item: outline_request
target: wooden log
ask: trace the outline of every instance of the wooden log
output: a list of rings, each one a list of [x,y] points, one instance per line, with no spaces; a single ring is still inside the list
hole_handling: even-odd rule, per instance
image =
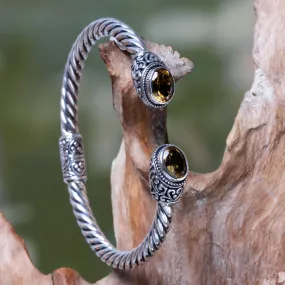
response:
[[[206,174],[190,173],[182,199],[176,204],[172,226],[165,242],[159,251],[146,265],[130,271],[115,271],[95,284],[102,285],[132,284],[139,285],[153,284],[160,285],[188,284],[203,285],[223,285],[243,284],[258,285],[285,284],[285,177],[284,173],[285,165],[285,41],[283,35],[285,28],[285,6],[282,0],[256,0],[254,5],[257,18],[254,35],[253,56],[255,71],[252,87],[245,95],[226,143],[226,147],[221,165],[215,172]],[[117,247],[123,250],[131,249],[143,239],[151,223],[154,213],[155,205],[150,196],[148,184],[148,168],[151,155],[156,146],[168,141],[166,126],[166,110],[147,108],[136,96],[130,75],[130,59],[110,42],[100,46],[101,56],[105,62],[112,81],[114,107],[118,114],[123,128],[123,140],[118,154],[113,163],[111,176],[114,225]],[[62,268],[49,275],[43,275],[32,266],[22,241],[16,236],[12,227],[0,216],[0,284],[88,284],[74,270]],[[178,54],[169,48],[151,43],[147,43],[150,50],[159,54],[169,67],[176,80],[192,70],[193,65],[188,59],[180,59]]]

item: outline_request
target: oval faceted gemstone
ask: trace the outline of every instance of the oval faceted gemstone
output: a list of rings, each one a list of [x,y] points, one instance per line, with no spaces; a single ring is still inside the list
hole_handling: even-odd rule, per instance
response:
[[[174,178],[181,178],[185,176],[187,171],[187,168],[186,159],[181,151],[175,147],[171,146],[169,146],[164,150],[163,155],[163,161],[168,173]]]
[[[174,82],[173,78],[171,74],[167,69],[163,68],[157,68],[154,72],[151,79],[151,86],[152,94],[155,100],[160,103],[165,103],[169,101],[173,95],[174,87]]]

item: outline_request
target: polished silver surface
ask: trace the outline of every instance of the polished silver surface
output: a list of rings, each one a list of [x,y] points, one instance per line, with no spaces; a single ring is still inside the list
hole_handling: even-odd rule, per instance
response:
[[[87,179],[85,158],[82,138],[79,132],[78,121],[78,92],[85,60],[98,39],[104,37],[108,37],[117,44],[120,49],[127,52],[134,58],[138,55],[147,52],[146,48],[140,37],[129,27],[125,24],[115,19],[108,18],[97,20],[86,27],[80,34],[71,49],[68,58],[63,78],[63,83],[61,91],[61,131],[62,135],[59,141],[61,162],[64,182],[67,183],[71,203],[75,217],[83,235],[91,248],[102,261],[115,268],[122,269],[130,269],[138,266],[149,260],[160,247],[166,236],[171,222],[171,218],[172,210],[170,206],[164,203],[158,203],[155,217],[148,233],[144,240],[135,248],[129,251],[119,251],[108,241],[98,225],[91,209],[86,190],[85,185]],[[158,159],[155,157],[151,162],[151,175],[155,174],[156,169],[154,164]],[[155,62],[163,64],[157,57]],[[147,103],[146,99],[142,98],[145,103]],[[160,152],[155,152],[155,156]]]

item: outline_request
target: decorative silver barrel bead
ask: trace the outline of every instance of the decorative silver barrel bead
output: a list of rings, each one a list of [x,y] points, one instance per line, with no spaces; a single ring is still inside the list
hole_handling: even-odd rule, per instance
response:
[[[171,100],[174,94],[175,90],[175,83],[171,73],[167,68],[163,61],[155,54],[151,52],[144,52],[137,55],[133,60],[131,68],[133,81],[138,95],[145,104],[151,107],[165,107]]]
[[[151,188],[151,193],[152,197],[160,203],[168,204],[172,204],[178,201],[178,200],[182,194],[184,185],[187,178],[188,172],[188,163],[186,158],[183,152],[177,147],[173,145],[169,144],[165,144],[157,148],[157,149],[153,155],[150,164],[150,172],[149,176]]]
[[[86,181],[87,177],[86,171],[86,167],[84,153],[82,138],[80,134],[74,134],[71,136],[62,136],[59,141],[60,149],[61,164],[64,182],[67,183],[74,181]]]

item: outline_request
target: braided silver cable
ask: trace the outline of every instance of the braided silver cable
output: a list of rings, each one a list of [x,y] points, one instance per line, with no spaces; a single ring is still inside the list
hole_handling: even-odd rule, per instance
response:
[[[121,50],[126,51],[135,58],[137,56],[147,52],[146,48],[140,37],[129,27],[125,24],[115,19],[109,18],[105,18],[93,22],[86,27],[77,38],[69,54],[63,78],[63,83],[61,91],[61,125],[60,152],[61,162],[64,180],[68,185],[68,189],[71,203],[75,217],[83,235],[91,248],[102,261],[115,268],[122,269],[130,269],[138,266],[149,260],[160,247],[166,236],[171,222],[172,208],[165,203],[158,203],[155,217],[148,233],[143,241],[135,248],[129,251],[120,251],[113,246],[107,239],[98,225],[91,209],[86,190],[85,185],[87,179],[85,158],[82,138],[79,133],[78,122],[78,94],[80,82],[85,60],[98,39],[109,36],[117,45]],[[173,183],[167,186],[167,181],[161,177],[157,178],[155,174],[158,157],[154,157],[151,162],[152,168],[152,181],[157,184],[155,190],[151,191],[153,197],[161,197],[158,195],[153,195],[155,191],[167,191],[169,186],[171,191],[176,195],[173,191]]]
[[[134,56],[145,51],[146,47],[141,39],[130,27],[118,20],[110,18],[102,18],[91,23],[80,33],[72,47],[68,57],[65,69],[61,94],[61,123],[62,121],[61,129],[62,133],[70,132],[73,133],[78,131],[78,113],[77,106],[79,86],[85,62],[92,48],[98,40],[104,37],[110,37],[120,49],[129,53]]]
[[[73,211],[83,235],[91,248],[102,261],[115,268],[120,269],[130,269],[138,266],[149,260],[160,247],[162,243],[165,239],[166,235],[169,230],[169,225],[171,221],[171,208],[168,206],[163,206],[158,204],[155,218],[147,235],[140,245],[129,251],[120,251],[113,247],[102,232],[97,224],[90,207],[84,183],[79,181],[77,182],[73,182],[69,184],[68,188],[70,196],[70,201],[73,208]]]

